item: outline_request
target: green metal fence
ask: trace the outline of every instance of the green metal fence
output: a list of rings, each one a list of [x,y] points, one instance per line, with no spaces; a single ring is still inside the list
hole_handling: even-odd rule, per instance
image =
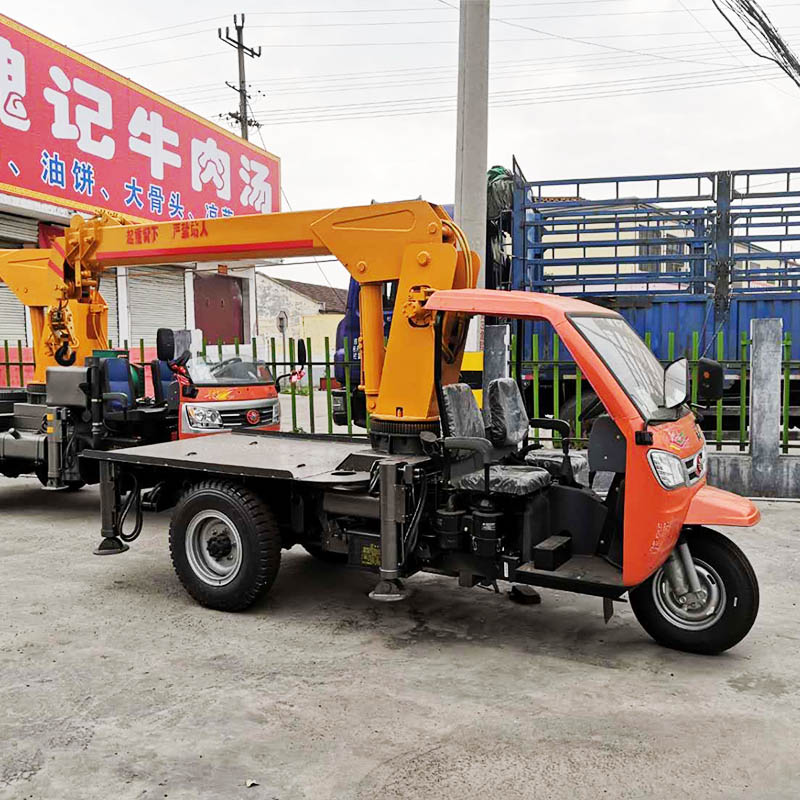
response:
[[[346,432],[350,435],[364,431],[353,424],[351,371],[361,363],[355,359],[341,362],[344,372],[344,425],[336,426],[333,419],[334,362],[331,342],[326,336],[320,349],[307,337],[305,375],[300,383],[285,378],[280,389],[289,399],[290,417],[283,426],[295,432],[324,433]],[[585,392],[592,390],[556,335],[552,339],[552,359],[539,358],[544,346],[538,334],[533,334],[530,348],[531,360],[516,361],[516,338],[512,336],[511,375],[523,377],[533,417],[542,417],[541,409],[547,407],[555,418],[560,416],[563,397],[575,397],[574,408],[569,421],[578,444],[586,444],[586,426],[580,419]],[[716,450],[746,451],[749,445],[748,412],[750,381],[750,339],[743,330],[739,336],[737,360],[725,359],[726,344],[721,331],[717,335],[713,353],[725,369],[727,396],[702,412],[705,418],[706,438]],[[279,359],[276,338],[261,343],[254,337],[250,342],[227,345],[203,341],[201,354],[207,361],[220,361],[231,354],[265,363],[275,377],[290,374],[296,366],[297,339],[287,338]],[[800,360],[791,360],[791,337],[788,332],[784,336],[781,375],[782,410],[780,438],[781,452],[786,453],[800,448],[795,431],[800,414],[800,405],[793,406],[792,382],[800,378]],[[19,386],[31,380],[34,366],[31,349],[21,343],[4,340],[0,361],[0,385],[7,387]],[[126,339],[120,349],[128,352],[132,362],[146,366],[156,352],[141,340],[132,349]],[[698,332],[691,335],[691,351],[688,356],[692,378],[691,401],[697,404],[697,364],[700,357]],[[532,432],[536,441],[547,440],[559,446],[559,437],[538,429]],[[668,332],[668,362],[681,355],[675,352],[675,332]],[[344,340],[344,353],[352,355],[350,341]],[[645,343],[650,346],[651,336],[646,332]],[[115,344],[109,339],[108,346],[112,350]]]

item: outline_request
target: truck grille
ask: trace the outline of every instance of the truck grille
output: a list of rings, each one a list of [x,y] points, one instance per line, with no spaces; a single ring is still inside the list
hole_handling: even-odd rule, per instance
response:
[[[253,427],[247,422],[246,415],[250,409],[230,409],[219,411],[223,421],[224,428]],[[260,412],[260,421],[252,424],[257,425],[272,424],[274,416],[274,406],[270,406],[256,410]]]
[[[701,450],[689,457],[684,459],[684,463],[688,478],[688,483],[690,486],[698,482],[706,474],[706,447],[704,446]]]

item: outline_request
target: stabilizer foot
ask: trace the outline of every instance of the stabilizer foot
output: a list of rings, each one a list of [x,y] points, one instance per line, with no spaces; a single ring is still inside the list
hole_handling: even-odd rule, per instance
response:
[[[93,550],[93,554],[101,556],[120,554],[129,550],[129,546],[121,541],[118,537],[104,537],[98,547]]]
[[[402,583],[398,578],[391,580],[381,580],[369,594],[370,599],[380,602],[393,602],[406,599],[408,595]]]
[[[533,588],[529,586],[523,586],[513,585],[509,591],[508,596],[511,601],[523,605],[535,605],[541,603],[541,595]]]

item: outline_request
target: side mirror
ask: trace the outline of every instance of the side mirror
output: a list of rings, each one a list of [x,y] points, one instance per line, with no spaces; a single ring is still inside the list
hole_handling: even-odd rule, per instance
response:
[[[718,362],[714,360],[705,358],[699,358],[697,366],[697,398],[707,402],[715,402],[723,397],[724,385],[724,371],[722,365]]]
[[[298,339],[297,344],[297,360],[296,369],[302,369],[305,367],[307,358],[306,345],[305,341],[302,339]]]
[[[674,408],[685,402],[688,394],[688,362],[686,358],[682,358],[673,362],[667,366],[664,372],[664,406],[667,408]]]
[[[162,361],[172,361],[175,357],[175,337],[173,329],[163,328],[157,329],[157,358]]]

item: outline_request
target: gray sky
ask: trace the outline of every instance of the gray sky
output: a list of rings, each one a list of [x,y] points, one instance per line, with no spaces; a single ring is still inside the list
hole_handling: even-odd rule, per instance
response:
[[[167,3],[141,0],[132,6],[85,0],[79,6],[58,0],[29,0],[3,12],[209,119],[237,107],[237,95],[223,84],[237,79],[236,53],[217,39],[216,27],[232,23],[232,13],[247,12],[245,42],[262,48],[262,58],[247,61],[248,80],[266,148],[281,158],[285,195],[295,210],[420,196],[439,203],[452,202],[454,188],[455,106],[458,24],[457,0],[275,0],[261,5],[223,0]],[[514,153],[530,179],[797,165],[800,90],[773,65],[752,55],[707,0],[497,0],[492,2],[489,164],[509,164]],[[800,2],[762,0],[761,4],[789,43],[800,52]],[[274,274],[323,283],[317,266],[301,265]],[[325,264],[328,281],[344,286],[348,277],[339,265]]]

